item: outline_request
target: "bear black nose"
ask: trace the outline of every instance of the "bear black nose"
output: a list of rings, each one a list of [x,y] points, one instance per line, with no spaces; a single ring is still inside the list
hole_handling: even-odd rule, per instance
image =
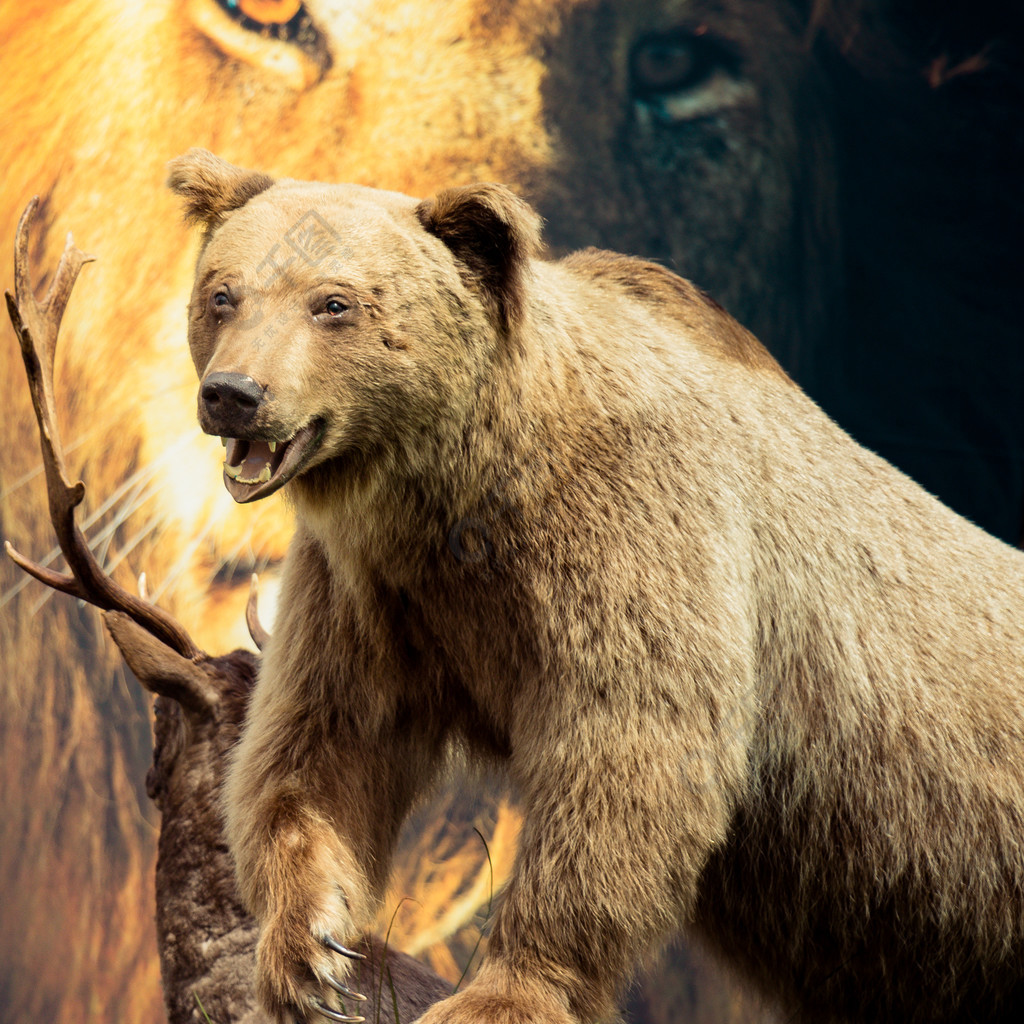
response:
[[[264,388],[249,376],[236,373],[215,372],[211,374],[202,382],[200,390],[200,418],[203,429],[208,432],[235,437],[253,420],[264,396]]]

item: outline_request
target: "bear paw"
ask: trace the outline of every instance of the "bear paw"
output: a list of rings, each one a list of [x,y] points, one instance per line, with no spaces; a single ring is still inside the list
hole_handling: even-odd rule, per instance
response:
[[[579,1024],[578,1019],[569,1012],[565,998],[558,990],[538,982],[527,982],[492,984],[487,977],[488,973],[485,969],[478,978],[462,992],[441,1001],[433,1006],[420,1018],[417,1024]]]
[[[330,935],[314,936],[308,934],[298,941],[294,932],[281,927],[265,926],[257,948],[257,988],[260,1001],[277,1024],[302,1024],[319,1019],[355,1024],[365,1021],[362,1016],[351,1013],[346,1003],[361,1003],[367,998],[350,988],[343,979],[346,971],[335,958],[364,959],[364,955],[345,946]]]

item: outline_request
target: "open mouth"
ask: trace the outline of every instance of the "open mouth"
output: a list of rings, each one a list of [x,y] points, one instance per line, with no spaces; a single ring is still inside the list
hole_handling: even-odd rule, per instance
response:
[[[223,470],[225,486],[236,502],[245,503],[261,499],[273,493],[304,468],[319,447],[326,427],[323,421],[318,419],[299,430],[292,438],[282,441],[272,441],[222,438],[226,450]]]

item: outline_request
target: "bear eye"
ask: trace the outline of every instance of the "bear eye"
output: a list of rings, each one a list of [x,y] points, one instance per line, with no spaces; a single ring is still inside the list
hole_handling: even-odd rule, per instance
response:
[[[349,306],[341,300],[336,298],[330,298],[325,304],[325,311],[332,316],[340,316],[348,310]]]
[[[219,317],[233,309],[234,305],[231,296],[227,290],[222,288],[213,293],[210,297],[209,302],[209,306],[215,316]]]

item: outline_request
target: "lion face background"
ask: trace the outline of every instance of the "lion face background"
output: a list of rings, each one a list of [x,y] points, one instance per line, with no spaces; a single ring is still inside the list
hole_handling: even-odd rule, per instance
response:
[[[4,188],[0,216],[0,267],[5,285],[12,281],[10,250],[18,215],[31,194],[42,195],[42,228],[32,252],[36,276],[55,265],[67,231],[100,260],[86,269],[66,314],[56,384],[73,471],[87,482],[86,530],[100,555],[127,582],[145,570],[154,599],[170,607],[209,651],[246,643],[242,612],[249,573],[258,569],[268,590],[291,529],[282,499],[236,508],[220,483],[222,451],[195,423],[195,374],[185,345],[185,315],[197,243],[163,184],[167,160],[195,145],[276,176],[355,182],[417,195],[477,179],[509,182],[540,209],[554,250],[598,245],[659,259],[696,281],[760,336],[809,389],[844,412],[844,381],[864,376],[891,335],[926,339],[897,368],[896,381],[970,378],[985,397],[933,435],[968,450],[980,435],[999,453],[1020,433],[1020,381],[1005,364],[1008,220],[943,206],[946,232],[922,231],[921,247],[945,246],[939,272],[899,246],[935,209],[891,199],[909,183],[880,171],[851,180],[869,161],[851,153],[846,96],[834,66],[862,40],[850,5],[776,0],[452,0],[448,3],[292,0],[160,0],[134,5],[88,0],[53,5],[36,1],[2,8]],[[92,612],[27,583],[6,560],[0,566],[0,790],[4,812],[0,872],[5,895],[0,940],[0,1004],[6,1019],[157,1019],[162,1011],[152,933],[151,879],[156,819],[141,789],[150,757],[148,702],[128,679]],[[52,548],[33,418],[11,330],[3,349],[0,533],[38,559]],[[487,894],[480,863],[437,829],[439,808],[418,819],[436,824],[431,842],[454,850],[450,871],[425,879],[422,852],[410,849],[395,890],[428,893],[419,909],[403,906],[392,938],[458,976],[447,946]],[[968,313],[943,307],[941,274],[954,277],[965,259],[983,288],[985,334],[999,370],[986,377],[957,345],[943,349],[935,336],[970,332]],[[963,486],[1006,535],[1020,511],[1020,463],[998,453],[998,469]],[[913,80],[922,97],[985,102],[999,81],[962,98],[968,73],[939,75],[960,65],[950,50],[933,84],[923,73],[939,56],[914,52]],[[515,822],[504,804],[496,810],[491,852],[499,880],[510,859]],[[750,1018],[749,1003],[712,994],[700,1005],[716,1019]],[[884,260],[868,260],[876,224],[888,224]],[[991,232],[966,247],[948,234],[983,229]],[[909,181],[917,200],[938,172]],[[865,104],[860,132],[881,127]],[[889,408],[882,395],[855,425]],[[993,115],[996,140],[1014,133]],[[922,165],[940,152],[924,140]],[[831,359],[856,350],[860,363]]]

